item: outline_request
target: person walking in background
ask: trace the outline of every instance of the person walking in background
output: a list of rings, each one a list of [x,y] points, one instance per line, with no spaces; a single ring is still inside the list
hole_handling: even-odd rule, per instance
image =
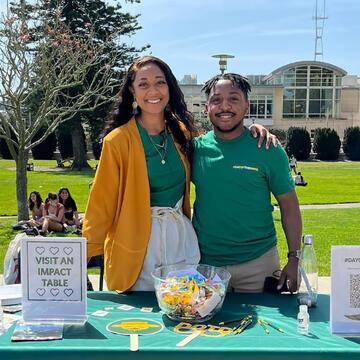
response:
[[[297,175],[297,171],[296,169],[297,165],[297,161],[295,157],[293,156],[295,155],[291,155],[289,161],[290,165],[290,169],[293,170],[295,175]]]

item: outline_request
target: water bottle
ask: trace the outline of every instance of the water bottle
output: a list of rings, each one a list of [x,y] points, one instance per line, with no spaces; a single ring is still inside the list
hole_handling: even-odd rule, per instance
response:
[[[298,271],[299,285],[297,299],[299,305],[316,306],[317,301],[318,281],[318,267],[317,260],[313,244],[314,244],[314,239],[313,235],[303,235],[303,246],[299,261],[298,267]]]
[[[298,326],[298,333],[301,335],[308,335],[309,331],[309,318],[308,309],[307,305],[300,305],[299,308],[299,312],[297,316]]]

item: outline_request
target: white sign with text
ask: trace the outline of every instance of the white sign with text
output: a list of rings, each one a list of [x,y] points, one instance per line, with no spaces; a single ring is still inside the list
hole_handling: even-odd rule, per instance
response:
[[[360,336],[360,246],[332,246],[331,251],[331,291],[330,314],[330,329],[333,334],[344,336]]]
[[[38,237],[26,237],[22,239],[21,248],[21,280],[23,288],[23,317],[26,322],[41,321],[56,321],[76,323],[84,323],[87,317],[86,312],[86,276],[87,272],[86,253],[86,238],[65,237],[46,238]]]

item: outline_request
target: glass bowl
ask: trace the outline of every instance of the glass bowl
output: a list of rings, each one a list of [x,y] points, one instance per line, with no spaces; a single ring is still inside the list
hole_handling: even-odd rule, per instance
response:
[[[224,300],[231,275],[228,271],[222,268],[200,264],[195,265],[181,264],[158,267],[151,272],[154,279],[154,284],[157,300],[160,308],[170,319],[178,321],[185,321],[195,323],[203,322],[212,318],[221,308]]]

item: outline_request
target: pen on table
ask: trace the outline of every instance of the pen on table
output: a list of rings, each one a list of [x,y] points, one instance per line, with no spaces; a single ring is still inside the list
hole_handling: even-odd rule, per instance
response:
[[[284,330],[273,325],[262,318],[263,319],[260,319],[263,323],[267,325],[280,332],[284,333]]]
[[[244,331],[252,322],[252,318],[250,318],[236,330],[234,331],[234,335],[236,335]]]
[[[237,322],[242,322],[240,321],[244,320],[244,318],[239,318],[241,319],[238,319],[226,321],[219,322],[218,325],[222,325],[229,324]]]
[[[240,323],[232,328],[233,332],[234,333],[243,326],[243,325],[246,321],[244,318]]]
[[[266,334],[269,334],[270,333],[269,329],[266,328],[264,323],[259,319],[257,321],[261,326],[264,330]]]

